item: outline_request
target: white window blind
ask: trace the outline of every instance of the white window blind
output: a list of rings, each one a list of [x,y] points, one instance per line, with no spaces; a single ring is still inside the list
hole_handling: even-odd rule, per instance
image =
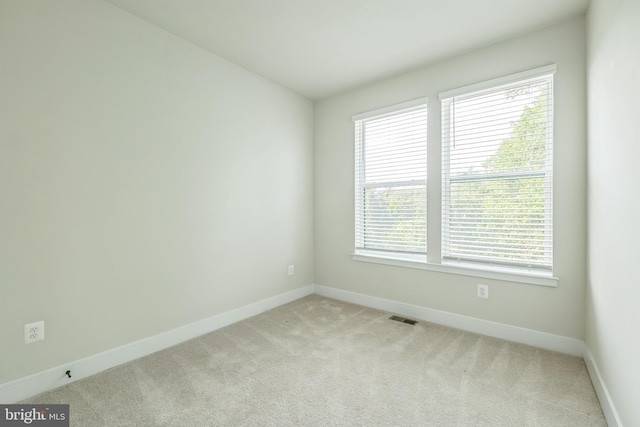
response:
[[[442,108],[442,171],[442,261],[476,262],[530,269],[551,270],[553,242],[552,208],[553,106],[553,66],[513,77],[514,81],[507,78],[479,90],[477,86],[441,94]]]
[[[427,112],[426,99],[422,98],[410,102],[363,114],[354,117],[355,127],[355,244],[356,250],[373,250],[400,253],[426,254],[426,190],[427,168]]]

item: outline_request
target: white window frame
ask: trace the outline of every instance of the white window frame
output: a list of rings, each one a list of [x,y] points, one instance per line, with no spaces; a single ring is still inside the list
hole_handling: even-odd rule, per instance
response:
[[[554,287],[558,284],[558,278],[554,276],[553,270],[543,270],[525,266],[519,267],[495,264],[474,263],[450,260],[443,260],[441,255],[435,261],[431,255],[428,261],[425,256],[410,257],[405,254],[383,253],[376,251],[356,250],[352,255],[352,260],[409,268],[483,278]],[[556,73],[556,65],[550,65],[474,84],[439,93],[440,100],[450,97],[499,86],[539,76]],[[427,237],[428,247],[432,252],[440,255],[443,242],[439,241],[439,248],[437,240]],[[382,114],[385,110],[391,111],[398,106],[391,106],[354,116],[354,120],[372,113]],[[443,208],[443,200],[428,200],[429,204],[441,203],[439,207],[441,212]],[[441,123],[430,123],[429,128],[436,127],[441,128]],[[431,176],[439,171],[428,170],[428,182]],[[547,209],[547,220],[552,220],[552,212]],[[440,223],[439,235],[442,231],[444,225]],[[427,157],[431,157],[431,147]],[[552,107],[548,113],[553,115]],[[553,119],[552,115],[550,122],[552,125]]]

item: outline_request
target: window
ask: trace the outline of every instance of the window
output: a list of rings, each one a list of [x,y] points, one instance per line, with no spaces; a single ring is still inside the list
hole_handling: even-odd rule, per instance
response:
[[[426,261],[426,192],[427,170],[427,100],[423,98],[355,116],[355,204],[355,251],[374,251],[400,255],[404,257],[421,256]]]
[[[441,121],[435,129],[441,131],[441,140],[427,148],[427,99],[423,98],[354,116],[355,130],[355,260],[542,285],[556,286],[558,278],[553,277],[553,80],[556,65],[552,65],[440,93]],[[438,155],[443,169],[427,171],[427,151],[430,156]],[[427,202],[431,213],[440,211],[440,220],[430,222],[431,239],[427,234]],[[442,198],[428,200],[427,181],[431,183],[434,196],[440,183]]]
[[[533,270],[552,270],[552,210],[553,76],[554,66],[540,69],[503,79],[501,84],[474,86],[440,94],[442,112],[442,262],[477,263]]]

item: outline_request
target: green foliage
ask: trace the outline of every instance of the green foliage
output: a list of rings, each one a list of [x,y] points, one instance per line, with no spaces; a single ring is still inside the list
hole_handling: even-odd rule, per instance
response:
[[[381,249],[410,252],[426,252],[426,196],[424,184],[423,186],[403,187],[372,188],[365,190],[365,247],[372,249]]]
[[[510,138],[503,141],[495,155],[488,159],[484,166],[493,173],[506,172],[514,170],[528,171],[543,170],[546,162],[546,137],[547,131],[546,120],[547,100],[546,91],[537,96],[533,106],[526,106],[519,120],[512,124],[513,130]]]

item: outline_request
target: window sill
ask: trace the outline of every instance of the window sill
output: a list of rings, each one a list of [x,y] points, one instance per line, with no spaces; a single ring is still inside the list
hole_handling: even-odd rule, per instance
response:
[[[454,262],[433,263],[425,261],[424,256],[416,256],[412,259],[398,257],[390,253],[385,253],[358,251],[352,255],[352,260],[357,261],[366,262],[410,268],[475,277],[492,279],[553,287],[557,287],[559,279],[549,274],[533,271],[501,267],[488,266],[484,268],[479,266]]]

